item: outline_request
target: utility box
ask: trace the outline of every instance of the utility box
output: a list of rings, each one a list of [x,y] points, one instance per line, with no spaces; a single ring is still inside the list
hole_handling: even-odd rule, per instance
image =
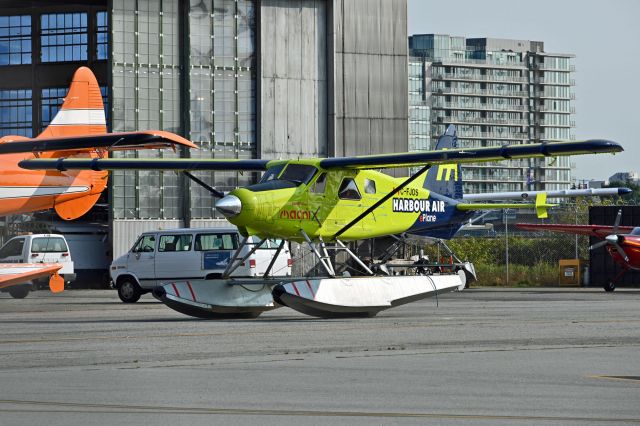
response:
[[[578,259],[560,259],[559,262],[559,278],[558,282],[559,286],[578,286],[582,285],[582,271],[586,265],[586,261]]]

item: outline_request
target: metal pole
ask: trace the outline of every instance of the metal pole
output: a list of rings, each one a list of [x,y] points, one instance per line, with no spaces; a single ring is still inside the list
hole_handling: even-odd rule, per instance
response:
[[[504,209],[505,227],[505,247],[506,269],[506,285],[509,285],[509,250],[508,229],[508,209]]]
[[[578,254],[578,234],[575,234],[575,258],[576,260],[579,259]],[[578,205],[576,201],[575,208],[575,223],[577,226],[578,222]]]

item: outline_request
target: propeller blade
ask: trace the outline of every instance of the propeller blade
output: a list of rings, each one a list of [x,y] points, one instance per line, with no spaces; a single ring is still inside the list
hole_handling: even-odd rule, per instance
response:
[[[619,244],[615,243],[614,246],[623,259],[627,262],[630,260],[622,248]]]
[[[615,220],[613,229],[612,233],[617,235],[619,226],[621,219],[622,213],[622,209],[619,209]]]
[[[605,246],[607,243],[606,239],[590,246],[589,249],[590,250],[594,250],[601,247]]]

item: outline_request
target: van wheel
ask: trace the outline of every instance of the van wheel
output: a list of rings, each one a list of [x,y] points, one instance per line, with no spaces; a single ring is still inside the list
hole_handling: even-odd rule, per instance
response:
[[[127,303],[134,303],[138,301],[142,293],[141,289],[136,282],[131,279],[127,278],[122,280],[119,286],[117,287],[118,295],[122,302]]]
[[[18,285],[20,286],[11,287],[8,291],[11,296],[16,299],[22,299],[26,297],[29,294],[30,290],[28,285]]]

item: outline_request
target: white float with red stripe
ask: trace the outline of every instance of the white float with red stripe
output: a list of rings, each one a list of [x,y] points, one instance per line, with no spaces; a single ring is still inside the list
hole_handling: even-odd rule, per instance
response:
[[[325,318],[360,316],[373,316],[382,310],[446,292],[464,289],[466,278],[463,270],[453,274],[404,276],[366,277],[332,278],[314,278],[279,284],[273,288],[273,297],[276,302],[308,315]]]
[[[240,282],[232,284],[233,280],[194,280],[190,281],[182,281],[170,282],[158,287],[153,290],[153,295],[168,306],[177,311],[192,316],[202,318],[253,318],[259,316],[262,312],[276,308],[271,293],[271,286],[264,282],[249,281],[244,284]]]

